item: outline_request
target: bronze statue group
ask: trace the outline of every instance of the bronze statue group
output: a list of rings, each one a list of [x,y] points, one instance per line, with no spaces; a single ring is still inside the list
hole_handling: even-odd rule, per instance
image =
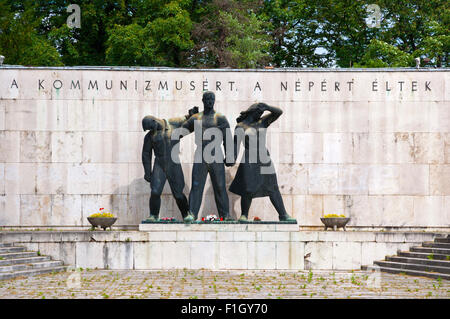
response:
[[[287,214],[278,186],[276,174],[265,143],[266,135],[266,129],[281,116],[283,110],[263,103],[253,104],[236,119],[237,123],[234,133],[234,138],[230,141],[230,127],[226,117],[214,110],[215,96],[213,92],[205,92],[202,99],[204,107],[203,112],[199,112],[197,107],[192,108],[186,116],[179,118],[161,119],[151,116],[146,116],[142,121],[143,130],[148,132],[145,137],[142,154],[142,161],[145,172],[144,179],[150,183],[151,193],[149,204],[150,208],[150,216],[147,220],[151,222],[159,219],[162,192],[167,179],[184,222],[188,223],[197,220],[207,176],[209,174],[211,181],[219,217],[226,221],[233,220],[230,214],[225,175],[225,166],[233,166],[236,161],[240,145],[244,144],[244,152],[235,177],[229,188],[231,192],[241,196],[241,212],[240,221],[246,221],[253,198],[268,196],[278,213],[280,221],[296,221]],[[192,183],[188,201],[183,192],[184,186],[184,177],[179,157],[179,144],[180,138],[195,131],[195,139],[196,147],[192,172]],[[224,147],[225,155],[214,137],[219,136]],[[152,168],[152,152],[155,158]],[[264,115],[267,110],[268,114]]]

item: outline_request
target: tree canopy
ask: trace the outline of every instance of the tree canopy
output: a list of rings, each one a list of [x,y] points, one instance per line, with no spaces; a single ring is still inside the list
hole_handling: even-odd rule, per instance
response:
[[[449,67],[450,29],[450,4],[444,0],[369,0],[173,0],[0,0],[0,54],[5,56],[5,64],[60,66],[64,65],[161,66],[199,68],[259,68],[267,66],[282,67],[410,67],[415,65],[415,58],[419,56],[425,65],[432,67]],[[72,2],[80,7],[80,28],[68,26],[67,20],[71,13],[67,9]],[[379,15],[371,13],[374,4],[379,8]],[[376,24],[370,23],[370,18],[376,18]]]

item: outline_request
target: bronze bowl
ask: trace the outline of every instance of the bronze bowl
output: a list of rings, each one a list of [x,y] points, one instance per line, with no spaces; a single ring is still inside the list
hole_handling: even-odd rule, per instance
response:
[[[329,218],[320,218],[322,222],[325,226],[325,230],[327,230],[327,228],[332,228],[336,231],[339,228],[343,228],[344,232],[346,229],[346,224],[349,222],[350,218],[346,217],[331,217]]]
[[[115,217],[87,217],[87,218],[89,222],[92,226],[94,228],[99,227],[103,229],[104,230],[109,227],[111,230],[111,226],[116,222],[117,218]]]

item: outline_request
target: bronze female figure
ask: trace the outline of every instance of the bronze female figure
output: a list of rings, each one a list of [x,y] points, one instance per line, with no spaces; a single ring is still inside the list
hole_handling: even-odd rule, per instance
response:
[[[278,186],[276,174],[268,151],[265,144],[266,130],[270,125],[281,116],[282,110],[276,107],[270,106],[264,103],[258,103],[252,105],[237,118],[237,123],[234,134],[234,155],[236,159],[239,149],[240,143],[243,142],[245,150],[243,155],[235,177],[229,189],[231,192],[241,196],[241,208],[242,212],[239,220],[244,221],[248,219],[248,213],[253,198],[269,196],[271,201],[278,213],[280,221],[297,221],[287,214]],[[269,114],[262,116],[266,110]]]

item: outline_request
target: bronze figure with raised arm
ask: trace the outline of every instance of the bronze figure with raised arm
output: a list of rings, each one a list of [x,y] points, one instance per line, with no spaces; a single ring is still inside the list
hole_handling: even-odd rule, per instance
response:
[[[224,163],[225,157],[220,144],[224,145],[226,155],[226,141],[227,135],[226,131],[229,130],[229,124],[225,116],[214,110],[215,97],[214,92],[204,92],[202,100],[204,105],[204,111],[194,115],[182,126],[191,132],[195,132],[195,138],[196,148],[192,173],[192,185],[189,197],[189,212],[197,219],[202,200],[202,198],[207,176],[209,174],[213,188],[215,201],[219,216],[225,220],[231,220],[229,212],[229,199],[226,191],[225,168]],[[212,136],[216,137],[213,140]]]
[[[274,206],[278,213],[280,221],[296,221],[286,211],[279,189],[275,170],[265,143],[266,137],[266,129],[282,115],[282,110],[276,107],[270,106],[264,103],[257,103],[252,105],[245,111],[241,112],[240,116],[236,119],[237,123],[234,133],[234,153],[235,161],[239,151],[240,143],[244,144],[245,150],[240,163],[235,177],[229,188],[231,192],[241,196],[241,215],[239,220],[244,221],[248,220],[248,214],[253,198],[269,196],[270,200]],[[262,116],[266,110],[269,114]]]

